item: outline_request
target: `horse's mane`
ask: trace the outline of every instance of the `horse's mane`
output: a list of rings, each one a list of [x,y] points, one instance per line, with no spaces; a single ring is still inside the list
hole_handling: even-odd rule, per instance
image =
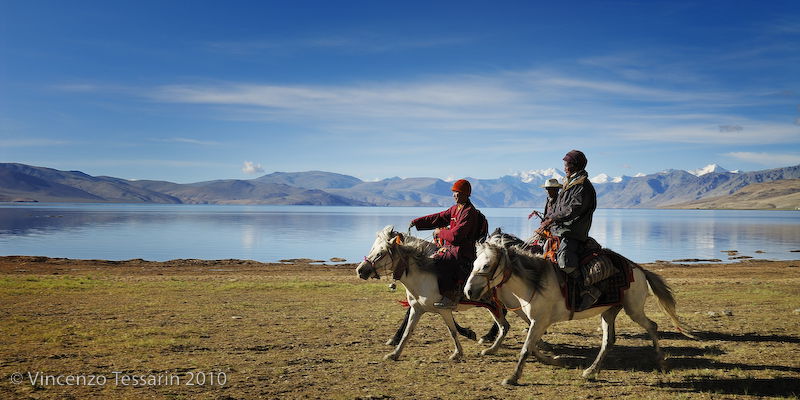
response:
[[[517,246],[524,247],[525,241],[516,236],[512,234],[503,232],[501,228],[497,227],[488,237],[487,241],[506,247]]]
[[[438,247],[432,242],[416,237],[392,231],[384,231],[385,235],[384,240],[388,240],[402,234],[402,244],[398,245],[398,249],[411,257],[420,270],[435,273],[437,270],[434,259],[429,257],[438,250]]]
[[[492,242],[488,242],[481,245],[491,249],[501,255],[505,252],[508,256],[508,266],[511,270],[513,274],[519,277],[532,286],[537,291],[541,291],[544,287],[544,278],[548,268],[552,268],[552,264],[546,259],[539,255],[535,255],[517,246],[504,247]]]
[[[434,259],[430,257],[438,248],[434,243],[415,237],[405,236],[403,244],[399,247],[404,251],[410,254],[413,259],[420,270],[428,272],[435,272],[437,269]]]

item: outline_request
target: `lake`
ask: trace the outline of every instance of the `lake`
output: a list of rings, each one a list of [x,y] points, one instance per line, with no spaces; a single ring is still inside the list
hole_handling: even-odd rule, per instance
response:
[[[266,262],[292,258],[307,258],[325,260],[336,257],[357,263],[368,251],[378,230],[389,224],[405,232],[411,219],[442,210],[438,208],[410,207],[352,207],[235,205],[87,204],[0,203],[0,255],[25,255],[87,259],[124,260],[138,258],[159,261],[181,258],[214,259],[249,259]],[[727,260],[726,250],[737,250],[740,254],[761,259],[800,259],[800,253],[790,251],[800,249],[800,212],[790,211],[672,210],[616,209],[598,209],[595,214],[591,235],[602,244],[638,262],[692,258]],[[498,226],[523,238],[529,237],[539,224],[525,219],[530,210],[518,208],[484,208],[491,230]],[[414,232],[419,237],[430,237],[430,232]]]

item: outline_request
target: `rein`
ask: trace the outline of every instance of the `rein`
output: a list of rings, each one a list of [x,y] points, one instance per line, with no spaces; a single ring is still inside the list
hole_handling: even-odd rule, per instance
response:
[[[364,261],[370,265],[370,266],[375,272],[374,276],[378,279],[382,278],[377,267],[376,269],[376,263],[383,259],[387,255],[389,255],[390,261],[389,265],[394,266],[394,261],[393,256],[390,248],[387,248],[387,252],[380,255],[373,260],[371,260],[364,256]],[[386,270],[392,270],[388,267],[385,267]]]
[[[497,304],[501,304],[505,308],[510,311],[518,311],[525,307],[520,301],[520,307],[512,308],[507,307],[499,298],[497,292],[502,286],[510,280],[512,273],[511,269],[508,266],[511,262],[507,249],[503,246],[501,246],[503,253],[506,265],[502,270],[502,280],[496,285],[491,286],[491,283],[497,278],[498,272],[501,262],[498,261],[489,272],[476,272],[474,275],[488,278],[487,285],[490,285],[492,290],[492,298]],[[527,305],[530,305],[536,291],[532,291],[531,297],[527,300]]]

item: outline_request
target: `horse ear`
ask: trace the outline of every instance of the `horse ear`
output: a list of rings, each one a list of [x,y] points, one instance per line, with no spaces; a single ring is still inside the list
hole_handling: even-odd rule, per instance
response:
[[[402,245],[404,241],[404,237],[402,233],[398,233],[396,237],[395,238],[395,244],[400,245]]]

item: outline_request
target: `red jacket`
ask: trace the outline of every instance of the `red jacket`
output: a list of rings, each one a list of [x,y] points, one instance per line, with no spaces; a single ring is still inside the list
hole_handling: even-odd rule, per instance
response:
[[[470,262],[474,261],[476,257],[475,243],[480,237],[484,229],[484,219],[478,210],[471,203],[467,203],[459,210],[458,203],[445,211],[417,218],[411,221],[418,230],[427,230],[441,228],[438,237],[446,241],[445,253],[436,253],[438,257]]]

